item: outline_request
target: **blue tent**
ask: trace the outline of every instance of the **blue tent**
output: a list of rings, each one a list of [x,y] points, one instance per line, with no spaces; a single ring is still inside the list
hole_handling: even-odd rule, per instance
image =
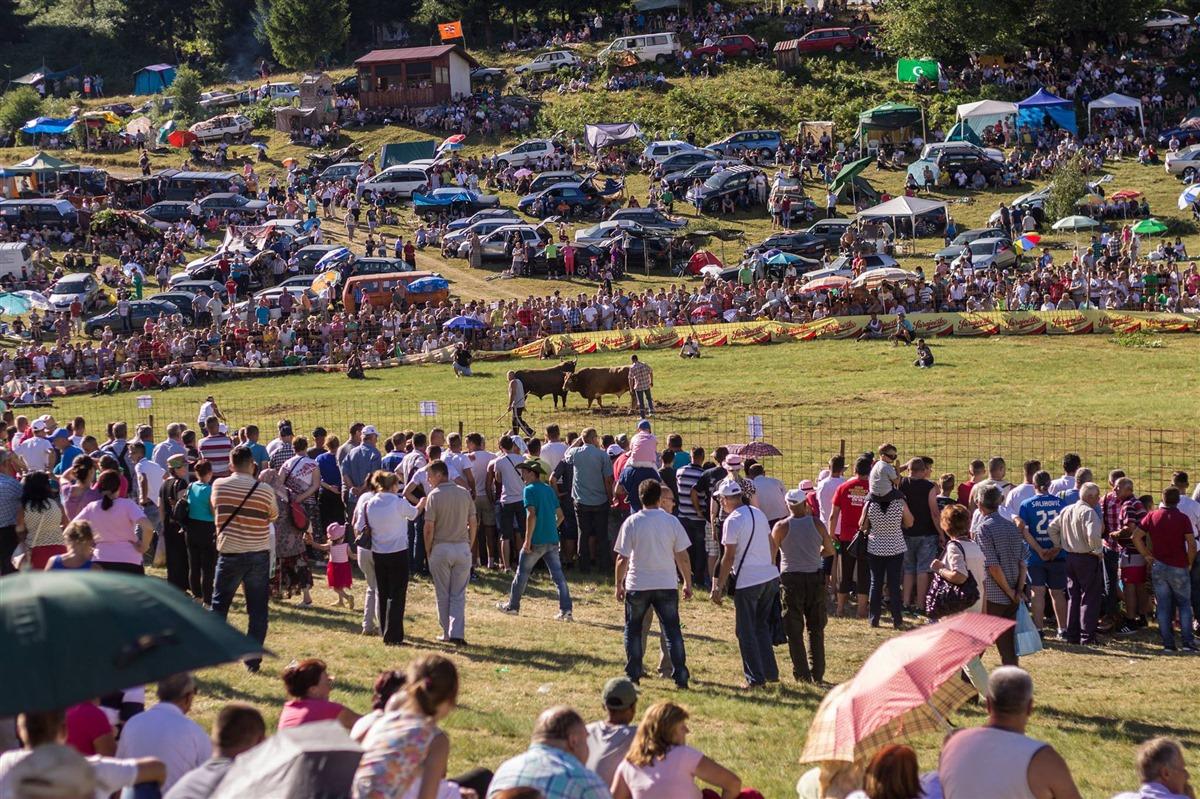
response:
[[[28,121],[19,131],[29,135],[42,134],[61,135],[69,131],[75,123],[75,119],[63,119],[44,117],[39,117]]]
[[[983,145],[982,139],[964,120],[960,120],[950,131],[946,137],[946,141],[965,141],[979,146]]]
[[[1074,134],[1078,132],[1075,108],[1073,101],[1060,98],[1040,88],[1036,93],[1022,101],[1018,102],[1017,127],[1038,128],[1046,127],[1047,118],[1056,126]]]
[[[144,67],[134,73],[134,95],[147,95],[161,93],[173,83],[176,73],[176,67],[168,64],[157,64]]]

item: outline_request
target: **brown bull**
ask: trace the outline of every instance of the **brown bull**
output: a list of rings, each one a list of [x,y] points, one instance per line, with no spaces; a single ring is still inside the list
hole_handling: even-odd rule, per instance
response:
[[[629,380],[630,366],[619,367],[589,367],[577,370],[565,376],[563,386],[566,391],[575,391],[588,400],[588,407],[591,408],[594,399],[602,409],[602,397],[607,394],[621,395],[630,391]]]
[[[526,394],[542,398],[547,395],[551,395],[554,399],[554,405],[557,409],[560,397],[564,408],[566,408],[567,392],[564,388],[564,378],[575,371],[576,360],[562,362],[557,366],[540,369],[515,370],[515,376],[522,382]]]

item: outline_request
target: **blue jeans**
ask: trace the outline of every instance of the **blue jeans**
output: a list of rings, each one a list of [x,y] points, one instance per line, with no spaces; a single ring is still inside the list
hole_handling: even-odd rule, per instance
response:
[[[1175,612],[1179,612],[1183,643],[1185,647],[1195,645],[1194,636],[1192,628],[1191,579],[1188,569],[1170,566],[1156,560],[1152,565],[1151,572],[1157,607],[1157,620],[1163,647],[1175,649],[1175,640],[1172,626]]]
[[[553,580],[558,590],[560,611],[564,613],[572,612],[572,602],[560,559],[559,544],[533,545],[530,551],[521,550],[517,572],[512,583],[508,605],[513,610],[519,610],[521,598],[526,588],[531,573],[538,561],[544,558]]]
[[[901,579],[905,553],[889,556],[884,556],[868,553],[868,563],[870,575],[869,594],[869,623],[873,626],[878,626],[881,618],[885,577],[889,594],[889,603],[894,626],[902,624],[902,606]]]
[[[773,646],[771,627],[772,608],[780,590],[780,580],[775,578],[767,582],[744,588],[738,587],[734,597],[735,613],[735,630],[747,683],[754,685],[778,681],[779,677]]]
[[[653,402],[651,394],[651,389],[644,389],[640,390],[634,390],[633,393],[639,408],[639,415],[644,418],[648,414],[653,414],[654,410]]]
[[[628,677],[637,683],[643,675],[643,627],[647,614],[647,609],[652,607],[659,620],[660,626],[667,639],[668,650],[673,670],[673,678],[678,686],[687,687],[689,677],[678,609],[679,598],[678,589],[663,589],[659,590],[628,591],[625,598],[625,614],[624,643],[627,661],[625,670]]]
[[[268,616],[270,560],[268,551],[246,553],[218,554],[214,579],[214,587],[212,599],[212,611],[226,620],[234,596],[239,585],[244,585],[247,613],[249,617],[247,635],[261,643],[265,643],[268,627]],[[246,661],[249,666],[257,666],[262,660],[257,658]]]

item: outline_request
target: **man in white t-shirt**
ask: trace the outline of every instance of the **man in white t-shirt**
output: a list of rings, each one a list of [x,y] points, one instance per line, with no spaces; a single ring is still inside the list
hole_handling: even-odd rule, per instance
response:
[[[672,676],[677,686],[686,689],[689,677],[678,610],[679,595],[678,590],[679,576],[683,578],[685,599],[690,599],[692,594],[690,562],[688,552],[691,542],[679,519],[660,507],[664,492],[661,482],[647,479],[637,487],[642,510],[631,515],[622,523],[614,549],[618,556],[616,567],[616,597],[625,603],[625,624],[626,674],[635,684],[641,679],[644,643],[642,633],[648,609],[653,608],[665,637],[672,668]]]
[[[831,457],[829,461],[829,475],[819,480],[816,487],[819,511],[821,520],[828,528],[833,506],[833,497],[838,487],[846,481],[844,477],[845,465],[845,458],[839,454]]]
[[[218,407],[213,396],[210,395],[205,399],[200,408],[197,419],[197,425],[200,430],[204,430],[206,420],[210,417],[215,417],[222,422],[226,421],[225,417]]]
[[[552,424],[545,427],[546,439],[541,448],[540,457],[548,466],[552,473],[564,456],[567,449],[566,443],[560,440],[560,427],[556,424]]]
[[[130,445],[130,458],[136,481],[136,490],[131,490],[131,494],[142,508],[147,517],[154,525],[156,531],[161,532],[161,516],[159,507],[160,491],[167,471],[152,459],[146,457],[146,448],[144,442],[136,441]]]
[[[121,757],[153,756],[166,765],[166,778],[163,785],[164,793],[185,774],[207,761],[211,754],[211,741],[207,733],[194,721],[188,717],[196,694],[196,685],[192,674],[185,672],[162,679],[157,685],[157,695],[159,702],[145,711],[134,716],[125,723],[118,746],[117,754]]]
[[[1025,479],[1023,483],[1012,487],[1005,497],[999,512],[1003,517],[1015,522],[1018,517],[1021,504],[1026,500],[1036,495],[1036,489],[1033,483],[1033,476],[1042,468],[1039,460],[1029,460],[1023,463]]]
[[[16,446],[14,451],[25,461],[27,471],[49,471],[54,459],[53,446],[46,436],[46,423],[40,419],[36,419],[31,426],[33,433]]]

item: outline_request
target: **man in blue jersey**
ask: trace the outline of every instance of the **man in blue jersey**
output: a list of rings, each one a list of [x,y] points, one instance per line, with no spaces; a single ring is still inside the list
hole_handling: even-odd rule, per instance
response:
[[[1066,583],[1066,553],[1060,548],[1053,545],[1048,532],[1050,525],[1063,509],[1064,503],[1062,499],[1049,493],[1052,478],[1049,472],[1041,470],[1033,474],[1033,483],[1036,493],[1021,503],[1015,521],[1027,544],[1026,564],[1033,593],[1032,616],[1037,629],[1042,632],[1045,615],[1045,598],[1048,590],[1052,598],[1059,640],[1065,638],[1067,611],[1065,595]]]

